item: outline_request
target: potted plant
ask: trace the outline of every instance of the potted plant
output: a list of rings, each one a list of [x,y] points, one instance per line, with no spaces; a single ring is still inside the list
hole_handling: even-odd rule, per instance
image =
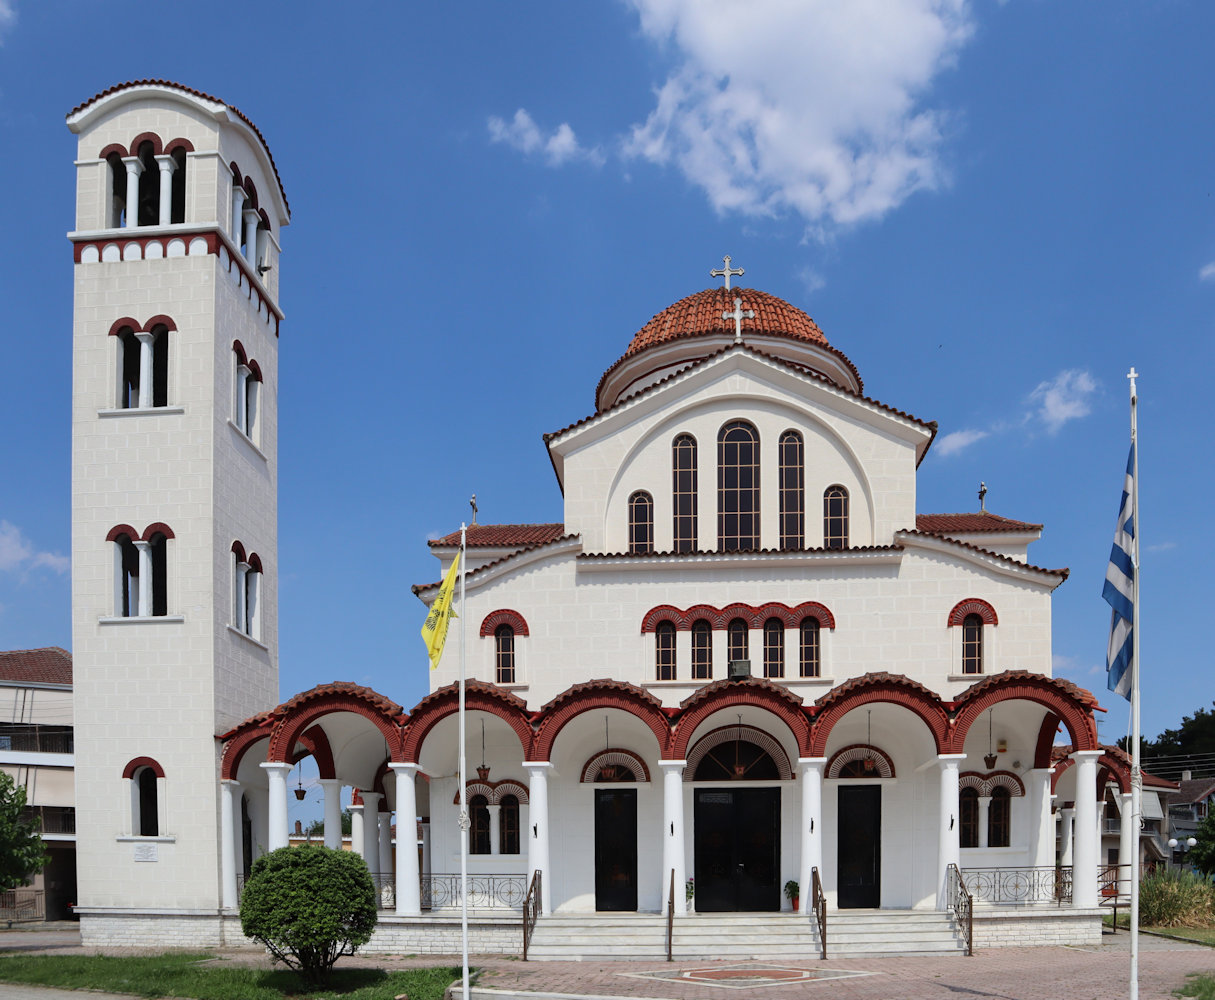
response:
[[[685,883],[685,900],[689,911],[694,907],[694,895],[695,893],[694,878],[688,877]]]
[[[790,879],[784,884],[784,894],[791,902],[793,912],[799,912],[800,896],[800,887],[798,881]]]

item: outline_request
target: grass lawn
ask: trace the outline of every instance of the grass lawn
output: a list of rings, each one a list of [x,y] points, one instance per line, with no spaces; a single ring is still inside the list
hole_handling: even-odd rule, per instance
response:
[[[452,966],[390,972],[372,969],[335,970],[325,990],[303,989],[297,975],[288,971],[267,971],[244,966],[210,962],[211,954],[168,954],[150,957],[58,956],[21,955],[0,957],[0,980],[70,989],[90,989],[131,994],[148,997],[179,997],[200,1000],[305,1000],[388,1000],[405,993],[413,1000],[441,1000],[445,988],[460,976],[460,970]]]
[[[1192,977],[1188,983],[1179,991],[1178,996],[1200,1000],[1215,1000],[1215,978],[1205,975],[1198,975]]]
[[[1215,947],[1215,928],[1195,928],[1149,927],[1141,925],[1141,930],[1157,935],[1204,944]],[[1118,918],[1118,928],[1120,932],[1124,929],[1129,930],[1129,914],[1119,913]],[[1111,926],[1111,918],[1107,916],[1102,918],[1105,926]]]

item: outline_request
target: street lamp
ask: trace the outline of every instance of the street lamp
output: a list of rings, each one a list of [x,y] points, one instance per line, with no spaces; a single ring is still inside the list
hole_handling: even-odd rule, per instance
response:
[[[1170,838],[1167,843],[1171,850],[1175,854],[1179,853],[1184,856],[1189,850],[1197,845],[1197,840],[1193,836],[1186,838]]]

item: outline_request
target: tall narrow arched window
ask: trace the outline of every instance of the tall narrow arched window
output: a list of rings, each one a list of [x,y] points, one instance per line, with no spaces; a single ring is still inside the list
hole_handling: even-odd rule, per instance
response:
[[[138,835],[152,837],[159,836],[157,775],[151,766],[145,766],[138,770],[135,777],[138,797]]]
[[[109,191],[110,195],[106,219],[107,228],[122,228],[125,224],[126,199],[127,183],[127,171],[121,155],[114,150],[107,155],[106,160],[109,166]]]
[[[134,543],[134,539],[129,533],[121,533],[113,538],[115,557],[115,607],[114,614],[119,617],[135,617],[139,615],[139,579],[140,563],[138,551]]]
[[[673,548],[675,552],[691,552],[697,549],[698,480],[696,440],[687,434],[682,434],[674,439],[672,451],[673,481]]]
[[[472,795],[468,802],[470,824],[469,833],[469,854],[491,854],[490,818],[488,808],[488,800],[484,794]]]
[[[785,634],[784,623],[781,619],[771,618],[765,622],[763,630],[764,640],[764,676],[768,678],[783,678],[785,673],[784,666],[784,644]]]
[[[659,623],[655,630],[656,652],[656,680],[676,680],[676,631],[673,623],[665,621]]]
[[[517,796],[509,794],[503,796],[500,800],[499,827],[499,848],[501,854],[520,854],[520,804]]]
[[[187,150],[184,146],[180,145],[170,151],[173,163],[170,204],[170,222],[176,224],[185,222],[186,180]]]
[[[143,141],[136,152],[141,168],[138,177],[139,189],[137,226],[154,226],[160,223],[160,172],[155,156],[155,147],[151,141]]]
[[[115,335],[118,353],[118,387],[116,405],[122,409],[134,409],[139,407],[140,370],[140,346],[133,330],[129,327],[124,327]]]
[[[1011,809],[1011,793],[1007,787],[998,786],[992,790],[988,813],[988,847],[1010,847]]]
[[[516,679],[515,648],[515,631],[512,626],[504,624],[497,627],[494,632],[495,648],[495,681],[499,684],[514,684]]]
[[[804,447],[803,437],[796,431],[788,430],[781,435],[779,443],[779,499],[780,521],[780,547],[786,549],[802,548],[805,544]]]
[[[151,607],[150,614],[154,616],[167,616],[167,536],[161,532],[155,532],[149,540],[150,558],[152,575],[151,584]]]
[[[712,630],[709,622],[703,619],[699,619],[693,622],[691,633],[692,657],[692,677],[699,680],[712,678]]]
[[[959,838],[960,848],[977,848],[979,844],[979,815],[978,790],[973,787],[965,787],[959,791],[959,807],[960,817]]]
[[[807,617],[802,620],[799,626],[799,672],[801,677],[817,677],[821,675],[821,668],[820,621],[814,617]]]
[[[963,621],[962,632],[962,674],[981,674],[983,670],[983,619],[977,614],[967,614]]]
[[[166,406],[168,402],[169,348],[169,328],[163,324],[158,324],[149,331],[135,330],[127,325],[113,331],[117,346],[117,397],[115,405],[122,409],[143,409]]]
[[[731,421],[722,427],[718,437],[718,548],[727,551],[757,549],[760,545],[760,529],[759,438],[754,426],[744,421]]]
[[[653,500],[650,494],[644,491],[636,491],[629,498],[629,528],[628,551],[633,554],[654,552],[654,527]]]
[[[727,629],[728,660],[732,662],[748,660],[748,623],[740,618],[735,618],[729,622]]]
[[[823,525],[824,547],[830,549],[840,549],[847,548],[849,543],[849,495],[845,487],[837,484],[829,487],[824,493],[823,502],[824,518]]]

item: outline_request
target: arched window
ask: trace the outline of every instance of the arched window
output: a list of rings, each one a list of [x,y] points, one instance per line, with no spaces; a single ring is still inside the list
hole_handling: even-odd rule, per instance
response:
[[[165,616],[167,612],[167,539],[172,536],[165,530],[153,530],[144,540],[137,537],[133,531],[124,526],[112,530],[107,539],[114,545],[114,614],[119,617]]]
[[[962,629],[962,674],[981,674],[983,670],[983,620],[979,615],[971,613],[964,618]]]
[[[1010,847],[1011,807],[1011,795],[1009,787],[997,786],[992,791],[988,812],[988,847]]]
[[[469,816],[471,824],[469,831],[469,854],[491,854],[490,820],[488,808],[488,801],[485,795],[478,794],[471,797],[468,802]]]
[[[164,778],[164,772],[159,763],[148,757],[137,757],[130,761],[123,770],[123,777],[129,784],[131,808],[131,831],[134,836],[155,837],[160,836],[159,810],[159,780]]]
[[[520,804],[517,796],[508,794],[500,798],[499,829],[500,854],[520,854]]]
[[[138,182],[139,188],[137,226],[156,226],[160,221],[160,171],[156,161],[155,148],[151,141],[140,142],[137,152],[139,164]]]
[[[659,623],[655,630],[656,654],[656,680],[674,680],[676,676],[676,631],[673,623],[665,621]]]
[[[764,640],[764,676],[768,678],[784,678],[784,623],[781,619],[771,618],[765,622],[763,630]]]
[[[823,527],[824,547],[830,549],[842,549],[848,547],[849,529],[849,493],[843,486],[836,484],[827,488],[823,498],[824,520]]]
[[[744,739],[725,741],[714,747],[705,754],[698,763],[693,777],[693,781],[776,780],[780,779],[780,770],[775,760],[763,747]]]
[[[740,618],[735,618],[729,622],[727,629],[728,660],[731,662],[748,660],[748,623]]]
[[[978,791],[975,787],[965,787],[960,790],[959,797],[960,824],[959,833],[960,848],[977,848],[979,844],[979,814]]]
[[[125,224],[127,177],[127,171],[126,166],[120,153],[113,151],[106,156],[106,161],[109,166],[109,186],[110,196],[106,219],[106,228],[122,228]]]
[[[673,479],[673,548],[675,552],[691,552],[697,549],[698,478],[697,471],[697,443],[689,434],[682,434],[674,439],[672,451]]]
[[[699,680],[712,678],[712,630],[709,622],[703,619],[699,619],[692,623],[691,635],[692,655],[692,677]]]
[[[723,426],[718,436],[718,548],[728,551],[756,549],[760,546],[759,438],[755,428],[745,421],[732,421]]]
[[[152,599],[151,616],[167,616],[167,536],[162,532],[155,532],[148,541],[151,566],[151,591]]]
[[[114,614],[119,617],[134,617],[138,616],[140,558],[132,536],[124,532],[112,538],[115,548],[115,605]]]
[[[238,541],[233,543],[232,550],[233,627],[251,637],[260,640],[261,631],[262,563],[257,553],[246,554],[243,545]]]
[[[820,621],[814,617],[807,617],[802,620],[799,626],[799,673],[801,677],[817,677],[821,675]]]
[[[636,491],[629,498],[629,528],[628,551],[633,554],[654,552],[654,535],[653,502],[651,495],[644,491]]]
[[[234,414],[233,421],[239,430],[256,443],[262,375],[260,367],[255,360],[247,359],[242,344],[237,340],[233,345],[233,358],[235,367],[234,384]]]
[[[786,549],[795,549],[805,547],[804,448],[802,434],[789,429],[781,435],[779,443],[779,485],[780,547]]]
[[[179,145],[170,152],[173,165],[171,173],[170,220],[172,224],[185,223],[186,179],[187,150],[184,145]]]
[[[169,329],[165,324],[157,324],[149,331],[137,331],[126,325],[114,332],[118,355],[116,368],[118,377],[116,407],[123,409],[143,409],[166,406],[168,402]]]
[[[515,631],[512,626],[504,624],[497,627],[494,632],[495,650],[495,681],[499,684],[514,684],[516,679],[515,658]]]

